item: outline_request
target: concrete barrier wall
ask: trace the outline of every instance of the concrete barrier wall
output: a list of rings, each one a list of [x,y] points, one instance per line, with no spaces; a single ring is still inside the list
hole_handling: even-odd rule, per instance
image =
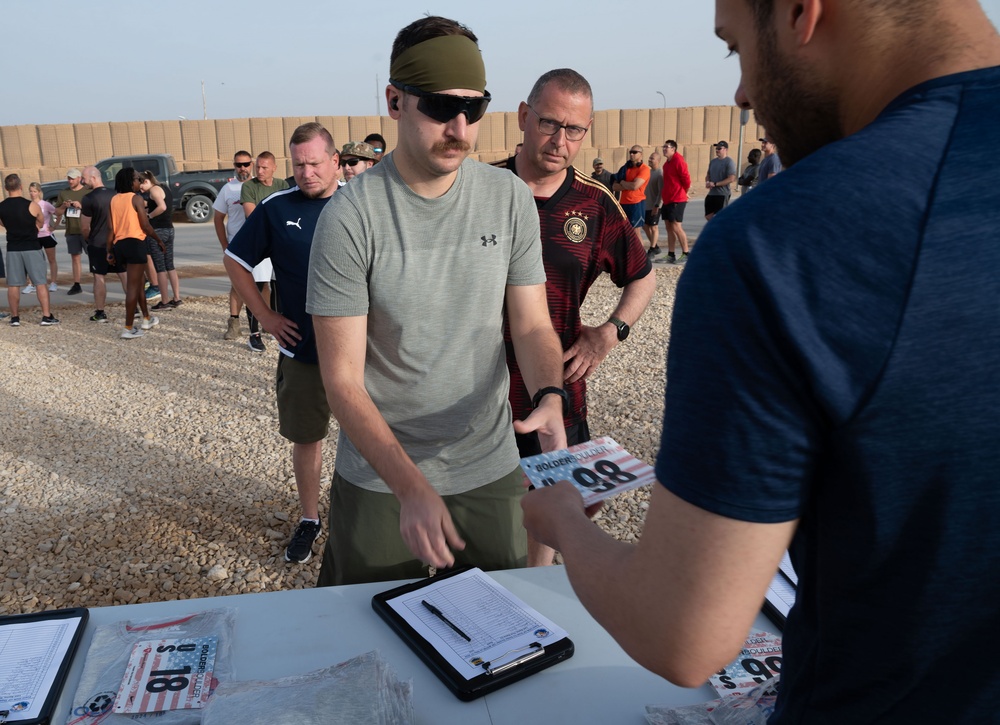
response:
[[[255,154],[268,149],[279,159],[279,168],[291,173],[286,143],[297,125],[317,120],[330,130],[339,146],[377,131],[386,138],[388,150],[395,147],[397,140],[396,123],[387,116],[313,116],[210,120],[187,120],[0,126],[0,175],[18,173],[24,182],[61,180],[68,168],[85,166],[112,155],[168,153],[174,156],[179,168],[187,170],[229,168],[234,152],[243,149]],[[732,157],[738,153],[739,108],[727,106],[705,107],[608,110],[596,111],[591,131],[586,135],[575,163],[578,168],[590,173],[592,160],[599,155],[613,172],[626,161],[626,150],[635,143],[643,146],[647,155],[668,139],[675,139],[690,166],[695,193],[703,193],[701,183],[713,154],[711,144],[727,139]],[[522,137],[515,112],[488,113],[481,122],[473,157],[488,163],[510,155]],[[757,140],[763,131],[752,117],[744,129],[744,158],[751,148],[760,148]]]

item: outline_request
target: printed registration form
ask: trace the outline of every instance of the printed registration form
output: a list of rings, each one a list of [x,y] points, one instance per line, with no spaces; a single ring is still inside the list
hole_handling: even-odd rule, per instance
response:
[[[39,615],[18,615],[0,618],[0,713],[7,711],[6,722],[12,723],[42,718],[51,693],[61,687],[66,667],[85,620],[85,610],[75,616],[60,616],[56,613],[43,613]]]

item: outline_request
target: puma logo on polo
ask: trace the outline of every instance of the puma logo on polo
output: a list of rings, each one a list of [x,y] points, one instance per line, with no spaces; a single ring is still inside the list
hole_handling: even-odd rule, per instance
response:
[[[294,221],[286,221],[286,226],[294,226],[300,229],[301,231],[300,220],[301,222],[301,217]]]

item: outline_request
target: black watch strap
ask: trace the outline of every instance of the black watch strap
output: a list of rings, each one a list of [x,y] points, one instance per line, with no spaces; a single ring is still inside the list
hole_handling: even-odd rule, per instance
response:
[[[541,389],[536,392],[532,399],[532,409],[537,408],[545,395],[552,394],[559,395],[562,399],[564,417],[568,417],[570,412],[568,395],[564,389],[553,386],[549,386]]]
[[[613,316],[608,319],[617,329],[617,339],[620,341],[624,341],[629,336],[630,330],[630,326],[622,320]]]

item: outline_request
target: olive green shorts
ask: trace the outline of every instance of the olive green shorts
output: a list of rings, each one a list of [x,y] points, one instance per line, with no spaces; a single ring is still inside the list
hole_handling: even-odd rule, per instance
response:
[[[368,491],[345,481],[336,470],[331,485],[331,499],[328,535],[317,586],[326,586],[422,577],[428,575],[428,566],[413,556],[400,535],[400,506],[395,494]],[[493,482],[467,492],[443,497],[457,531],[467,545],[463,551],[454,551],[456,567],[477,566],[485,570],[509,569],[526,566],[527,540],[519,501],[526,491],[520,466],[509,474]]]
[[[328,435],[331,414],[318,365],[300,362],[279,352],[276,376],[276,389],[279,424],[279,433],[290,442],[301,444],[311,444],[323,439]]]

